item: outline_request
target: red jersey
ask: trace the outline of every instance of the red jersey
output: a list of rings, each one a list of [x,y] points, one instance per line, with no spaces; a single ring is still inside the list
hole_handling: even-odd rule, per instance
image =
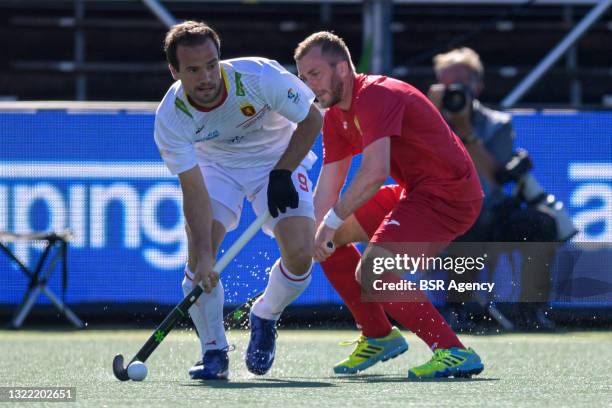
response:
[[[411,194],[423,192],[447,199],[458,201],[469,201],[482,199],[483,195],[479,180],[473,163],[459,138],[453,133],[436,107],[419,90],[404,82],[384,76],[359,74],[355,78],[351,105],[348,111],[344,111],[336,106],[328,109],[325,114],[323,127],[324,163],[331,163],[362,152],[367,145],[383,137],[391,137],[390,158],[391,176]]]

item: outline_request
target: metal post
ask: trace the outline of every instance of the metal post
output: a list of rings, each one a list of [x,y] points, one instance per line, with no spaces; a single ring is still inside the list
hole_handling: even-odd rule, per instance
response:
[[[161,22],[162,22],[169,28],[177,23],[176,18],[157,0],[142,0],[145,5],[156,15]]]
[[[332,7],[330,3],[326,2],[325,3],[321,3],[320,8],[320,22],[325,25],[330,25],[332,22]]]
[[[367,0],[363,2],[362,13],[362,55],[357,68],[358,72],[364,73],[368,73],[372,72],[372,56],[371,54],[373,33],[372,32],[373,25],[372,20],[372,10],[371,0]]]
[[[82,0],[74,0],[74,16],[76,25],[74,33],[74,62],[77,67],[81,66],[85,61],[85,34],[82,28],[83,21],[85,14],[85,6]],[[86,100],[87,92],[87,75],[83,72],[77,72],[75,86],[75,100],[82,101]]]
[[[574,28],[526,77],[515,88],[501,103],[502,108],[510,108],[541,78],[570,47],[594,24],[597,19],[603,15],[612,3],[612,0],[601,0]]]
[[[580,79],[575,76],[578,68],[578,59],[577,46],[573,45],[566,54],[565,63],[566,71],[572,73],[572,77],[570,79],[570,103],[572,107],[579,108],[582,104],[582,83]],[[572,24],[574,20],[573,6],[569,5],[564,7],[564,22],[568,24]]]
[[[390,30],[392,7],[392,2],[389,0],[371,0],[364,3],[364,47],[370,45],[371,47],[371,59],[370,72],[380,74],[390,73],[392,61],[392,38]]]

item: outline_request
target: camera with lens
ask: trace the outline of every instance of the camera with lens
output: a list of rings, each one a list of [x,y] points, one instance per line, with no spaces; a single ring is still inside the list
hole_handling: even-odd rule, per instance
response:
[[[468,103],[472,101],[472,96],[471,92],[468,87],[467,87],[461,83],[454,83],[445,87],[442,97],[442,107],[449,112],[454,113],[462,111]]]
[[[564,205],[561,201],[557,201],[554,195],[548,194],[530,172],[533,167],[533,164],[527,151],[523,149],[517,149],[514,155],[506,164],[496,171],[495,176],[497,182],[503,185],[509,182],[516,182],[512,195],[519,198],[529,206],[534,208],[548,215],[555,220],[557,231],[557,241],[564,242],[572,238],[578,231],[575,227]]]

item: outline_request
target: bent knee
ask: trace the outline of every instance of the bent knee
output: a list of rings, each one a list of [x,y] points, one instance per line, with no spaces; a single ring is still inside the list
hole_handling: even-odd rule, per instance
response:
[[[287,255],[287,258],[291,258],[307,260],[313,257],[314,251],[314,237],[311,238],[313,239],[295,240],[287,244],[283,245],[283,255]]]
[[[295,251],[287,251],[286,257],[283,258],[283,262],[284,266],[288,268],[293,274],[298,275],[302,275],[306,273],[310,270],[312,263],[313,245],[306,245],[304,246],[296,247]]]

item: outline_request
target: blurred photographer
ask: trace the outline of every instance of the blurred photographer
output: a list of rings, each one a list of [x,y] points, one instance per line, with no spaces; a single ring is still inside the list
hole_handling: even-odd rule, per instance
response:
[[[522,174],[513,174],[508,169],[525,174],[532,165],[528,158],[517,164],[513,142],[515,136],[510,115],[484,106],[478,99],[484,88],[483,79],[484,68],[478,55],[473,49],[463,47],[434,57],[434,68],[438,83],[431,86],[428,93],[429,98],[438,108],[456,134],[460,137],[476,166],[485,194],[485,199],[480,216],[472,228],[456,241],[469,242],[553,242],[557,240],[557,226],[553,217],[524,202],[521,194],[506,195],[503,184],[510,181],[519,181]],[[535,245],[522,246],[521,291],[519,307],[515,322],[521,329],[553,329],[553,322],[546,317],[551,281],[550,267],[554,254],[554,250],[543,251]],[[465,308],[456,308],[460,326],[466,319]],[[493,246],[487,246],[488,253],[495,252]],[[458,301],[449,297],[449,303]]]

